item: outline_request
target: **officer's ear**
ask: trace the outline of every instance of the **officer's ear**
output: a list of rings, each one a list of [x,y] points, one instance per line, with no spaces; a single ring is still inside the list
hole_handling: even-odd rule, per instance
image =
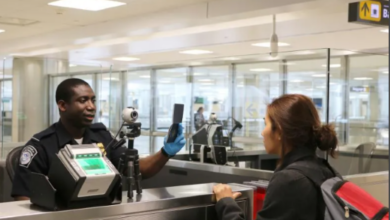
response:
[[[63,100],[59,100],[57,103],[58,108],[60,112],[65,112],[67,110],[67,106],[65,101]]]

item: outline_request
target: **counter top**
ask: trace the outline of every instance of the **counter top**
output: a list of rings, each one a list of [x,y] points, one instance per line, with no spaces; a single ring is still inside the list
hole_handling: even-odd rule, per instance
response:
[[[0,203],[0,220],[51,220],[55,219],[59,220],[63,220],[75,219],[73,220],[99,219],[116,216],[125,215],[133,213],[138,213],[155,210],[162,210],[170,208],[177,208],[186,205],[200,205],[206,202],[211,203],[213,195],[212,190],[215,183],[209,183],[207,184],[202,184],[181,186],[152,189],[145,189],[141,195],[137,196],[134,200],[128,201],[126,192],[124,192],[122,203],[117,205],[93,207],[88,208],[50,212],[41,209],[35,206],[31,205],[30,201],[24,201],[4,203]],[[236,184],[229,184],[232,188],[233,191],[245,192],[249,192],[253,189],[247,186]],[[191,199],[182,200],[189,197],[191,197]]]

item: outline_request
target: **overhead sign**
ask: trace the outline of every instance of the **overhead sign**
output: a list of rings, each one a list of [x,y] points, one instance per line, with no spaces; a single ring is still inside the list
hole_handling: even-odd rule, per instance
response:
[[[370,25],[389,26],[389,1],[360,1],[362,2],[349,3],[349,10],[348,21],[353,22]]]
[[[350,87],[350,92],[370,92],[370,88],[365,86],[354,86]]]

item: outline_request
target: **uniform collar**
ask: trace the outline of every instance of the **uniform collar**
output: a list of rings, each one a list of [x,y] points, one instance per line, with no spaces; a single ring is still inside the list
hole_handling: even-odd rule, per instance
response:
[[[65,146],[67,144],[77,144],[77,143],[73,137],[71,136],[62,123],[60,119],[56,125],[56,133],[58,138],[59,144],[59,148],[61,148]],[[91,130],[89,127],[87,127],[83,136],[83,142],[81,143],[85,144],[96,143],[101,142],[100,138],[93,132]]]
[[[308,147],[304,146],[300,147],[297,147],[285,155],[285,156],[281,165],[274,172],[279,171],[283,169],[289,165],[295,162],[306,159],[312,159],[316,158],[316,154],[314,149],[314,151]]]

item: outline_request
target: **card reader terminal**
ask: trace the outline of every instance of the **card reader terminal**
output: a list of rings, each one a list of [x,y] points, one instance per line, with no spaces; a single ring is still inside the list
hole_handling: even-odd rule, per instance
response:
[[[33,172],[30,187],[32,190],[31,202],[37,205],[48,209],[55,210],[71,208],[77,208],[104,205],[117,204],[121,202],[121,177],[119,173],[107,157],[104,156],[96,144],[85,144],[81,145],[67,145],[61,149],[52,162],[47,177]]]

